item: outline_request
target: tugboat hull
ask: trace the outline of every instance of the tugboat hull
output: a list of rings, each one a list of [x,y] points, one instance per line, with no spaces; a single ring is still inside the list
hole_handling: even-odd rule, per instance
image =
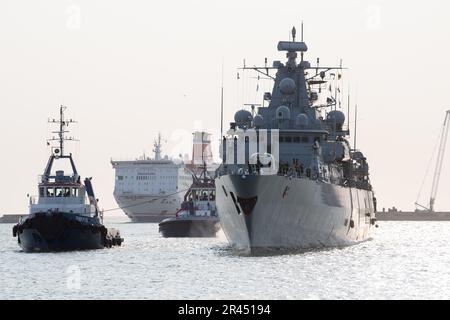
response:
[[[183,219],[172,218],[162,221],[159,225],[159,231],[162,233],[163,237],[196,237],[200,238],[205,237],[215,237],[220,228],[220,224],[218,219],[199,219],[195,218],[189,219]]]
[[[18,243],[24,252],[47,252],[60,251],[83,250],[100,249],[117,245],[121,245],[123,241],[118,231],[114,229],[108,229],[101,224],[97,218],[87,217],[70,213],[37,213],[28,216],[13,228],[13,235],[18,237]]]

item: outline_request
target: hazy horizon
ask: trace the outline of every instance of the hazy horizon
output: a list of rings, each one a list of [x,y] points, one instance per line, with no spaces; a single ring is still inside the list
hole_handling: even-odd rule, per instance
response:
[[[293,24],[300,31],[300,21],[304,21],[306,42],[309,48],[304,58],[314,65],[318,56],[322,65],[337,65],[341,59],[350,70],[345,75],[344,84],[351,87],[352,103],[358,102],[358,146],[368,158],[371,177],[380,209],[394,206],[405,211],[412,210],[445,115],[450,106],[445,99],[447,73],[450,69],[450,21],[447,16],[450,4],[442,0],[419,1],[324,1],[320,2],[292,1],[168,1],[155,4],[144,1],[6,1],[0,2],[0,59],[1,160],[0,213],[27,213],[27,194],[37,194],[37,178],[43,171],[49,155],[45,140],[52,135],[46,119],[57,117],[59,104],[68,106],[67,115],[80,123],[71,127],[73,136],[81,140],[71,146],[81,176],[93,177],[94,189],[102,207],[106,209],[117,207],[112,195],[114,187],[114,171],[110,163],[111,158],[135,158],[143,154],[152,155],[153,141],[160,131],[164,137],[163,154],[191,153],[191,131],[204,129],[214,134],[216,148],[220,129],[220,92],[223,62],[225,95],[224,128],[233,118],[234,112],[242,108],[242,104],[260,101],[264,91],[270,91],[271,83],[260,82],[261,88],[258,93],[253,88],[254,83],[241,83],[236,78],[237,68],[242,66],[244,58],[248,65],[262,65],[266,56],[270,64],[275,60],[285,60],[284,54],[276,50],[277,41],[288,39]],[[436,206],[436,210],[450,210],[450,199],[444,196],[450,185],[450,169],[447,151]],[[429,197],[433,164],[422,197],[424,205]]]

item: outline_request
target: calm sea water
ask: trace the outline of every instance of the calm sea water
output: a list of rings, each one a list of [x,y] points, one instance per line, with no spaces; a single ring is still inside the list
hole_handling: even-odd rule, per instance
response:
[[[361,244],[345,248],[252,257],[238,255],[230,249],[224,236],[214,239],[165,239],[160,236],[156,224],[137,224],[108,221],[106,225],[119,228],[125,240],[124,246],[105,250],[64,253],[39,253],[29,254],[21,252],[11,232],[12,225],[0,224],[0,299],[422,299],[450,299],[450,222],[380,222],[380,227],[372,232],[372,238]]]

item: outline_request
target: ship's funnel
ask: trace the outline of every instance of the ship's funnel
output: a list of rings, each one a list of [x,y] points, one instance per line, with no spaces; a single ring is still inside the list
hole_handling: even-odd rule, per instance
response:
[[[192,163],[195,165],[204,165],[202,164],[211,165],[213,162],[213,157],[211,149],[211,134],[204,132],[193,132],[193,148]]]

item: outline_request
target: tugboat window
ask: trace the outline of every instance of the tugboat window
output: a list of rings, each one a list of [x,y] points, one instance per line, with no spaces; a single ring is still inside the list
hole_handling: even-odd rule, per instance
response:
[[[70,197],[71,193],[71,191],[69,187],[65,187],[67,188],[64,188],[64,197]]]
[[[53,197],[54,195],[54,189],[52,188],[47,188],[47,197]]]
[[[58,187],[56,188],[55,189],[55,196],[58,197],[62,197],[63,195],[63,188]]]

